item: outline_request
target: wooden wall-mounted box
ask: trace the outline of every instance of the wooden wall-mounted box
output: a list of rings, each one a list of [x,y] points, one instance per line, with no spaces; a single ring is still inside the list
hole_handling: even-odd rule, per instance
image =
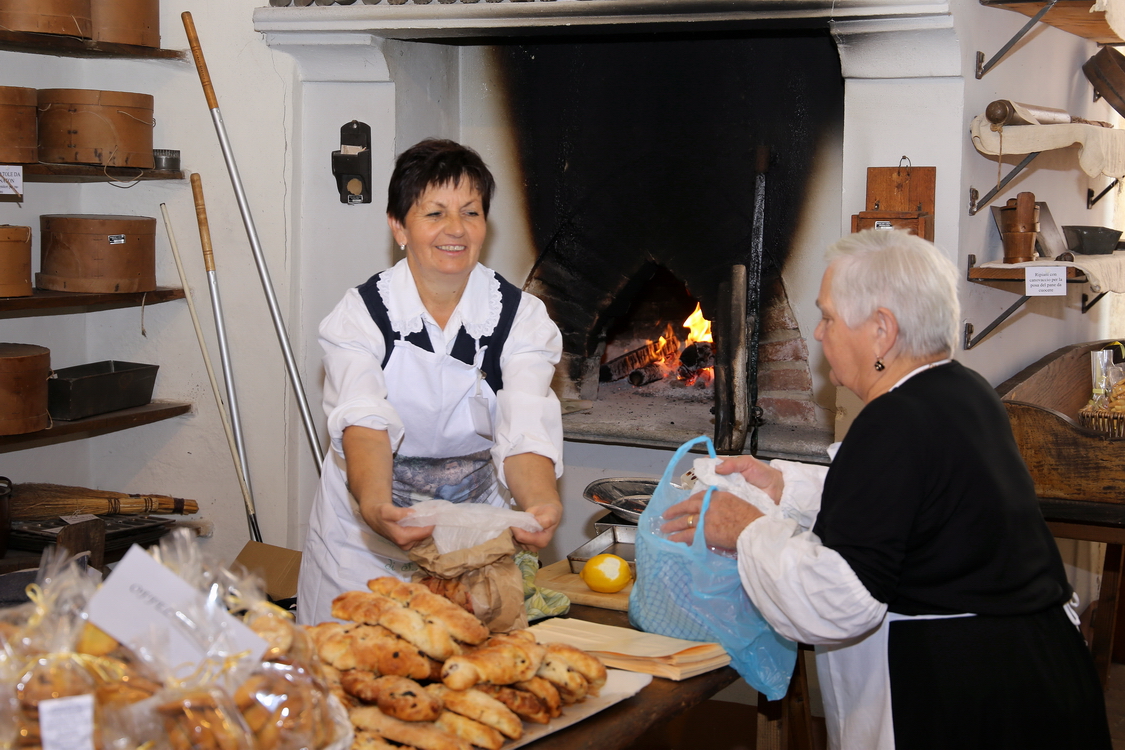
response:
[[[936,167],[914,167],[909,165],[896,167],[869,167],[867,173],[866,209],[852,217],[852,233],[868,229],[903,229],[930,241],[934,239],[934,213],[936,182]]]
[[[864,211],[852,217],[852,233],[867,229],[900,229],[907,230],[920,237],[932,241],[934,237],[934,218],[932,214],[922,214],[913,212],[875,211]]]

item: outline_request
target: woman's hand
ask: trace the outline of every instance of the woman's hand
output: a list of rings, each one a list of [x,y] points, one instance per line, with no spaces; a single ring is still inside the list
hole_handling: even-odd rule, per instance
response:
[[[561,520],[562,514],[561,503],[546,502],[526,509],[528,513],[535,517],[543,528],[541,532],[529,532],[519,528],[512,527],[513,538],[519,543],[534,550],[539,550],[549,544]]]
[[[782,472],[759,460],[749,455],[743,455],[723,459],[716,467],[716,473],[723,475],[740,473],[746,481],[764,491],[776,504],[780,502],[784,486],[784,478]]]
[[[412,514],[411,509],[398,507],[389,502],[370,504],[367,509],[362,511],[365,519],[374,531],[392,542],[405,551],[409,550],[422,541],[432,536],[434,526],[421,527],[401,526],[398,522]]]
[[[708,546],[735,550],[740,533],[752,522],[764,515],[751,504],[730,493],[714,491],[704,521],[705,540]],[[663,515],[665,522],[660,529],[673,541],[692,545],[705,493],[699,492],[668,509]]]
[[[393,468],[393,456],[387,431],[352,425],[345,429],[343,435],[343,448],[347,463],[347,475],[349,489],[358,502],[361,515],[370,528],[404,550],[409,550],[422,540],[432,536],[433,527],[402,527],[397,523],[411,514],[411,510],[393,505],[391,491]]]
[[[513,527],[512,531],[515,541],[537,551],[549,544],[562,518],[562,504],[558,493],[554,462],[540,454],[524,453],[508,456],[503,463],[506,482],[514,500],[520,508],[534,516],[544,529],[539,532],[530,532]]]

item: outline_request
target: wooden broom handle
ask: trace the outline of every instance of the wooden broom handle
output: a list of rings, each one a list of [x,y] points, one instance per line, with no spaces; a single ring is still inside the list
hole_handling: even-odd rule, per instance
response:
[[[202,186],[201,178],[198,173],[192,173],[190,177],[196,210],[196,214],[206,271],[210,273],[215,271],[215,266],[211,239]]]
[[[190,48],[194,59],[209,109],[213,110],[218,109],[218,102],[211,81],[192,16],[189,11],[184,11],[181,16],[187,35]]]

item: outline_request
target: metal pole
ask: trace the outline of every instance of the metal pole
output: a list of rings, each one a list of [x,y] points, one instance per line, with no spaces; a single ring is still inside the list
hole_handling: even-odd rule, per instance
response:
[[[191,14],[187,10],[181,14],[199,76],[201,81],[249,240],[286,366],[296,397],[310,447],[313,451],[318,474],[325,454],[321,447],[307,399],[266,265],[261,245],[234,157]]]
[[[236,447],[233,434],[226,410],[221,397],[196,311],[186,275],[183,268],[176,240],[165,203],[160,205],[170,244],[192,320],[208,376],[235,467],[236,473],[244,501],[251,538],[255,541],[262,542],[262,537],[258,527],[254,505],[249,489],[245,482],[243,468]]]
[[[217,281],[217,277],[201,178],[200,174],[194,173],[190,176],[194,199],[201,244],[210,293],[224,379],[231,425],[239,460],[239,465],[243,481],[252,499],[252,486],[248,469],[248,463],[241,426],[240,413],[237,402],[232,365],[227,342],[225,319],[223,314]]]

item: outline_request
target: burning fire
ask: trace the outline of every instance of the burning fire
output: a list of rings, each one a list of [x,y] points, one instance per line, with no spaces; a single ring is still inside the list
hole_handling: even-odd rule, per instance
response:
[[[683,322],[682,327],[689,329],[689,334],[687,340],[689,344],[693,342],[712,342],[711,322],[703,317],[699,302],[692,314]]]
[[[681,366],[678,368],[677,377],[689,387],[701,380],[703,385],[710,385],[714,376],[713,366],[700,366],[713,361],[711,322],[703,317],[699,303],[697,303],[695,310],[683,323],[683,327],[689,329],[686,346],[680,353]]]
[[[689,386],[695,385],[706,386],[712,382],[714,356],[711,323],[703,317],[699,304],[682,326],[690,330],[685,345],[676,334],[672,323],[666,323],[664,333],[657,341],[647,340],[643,346],[616,357],[602,364],[599,373],[599,379],[605,383],[626,378],[632,386],[639,387],[671,377]]]

